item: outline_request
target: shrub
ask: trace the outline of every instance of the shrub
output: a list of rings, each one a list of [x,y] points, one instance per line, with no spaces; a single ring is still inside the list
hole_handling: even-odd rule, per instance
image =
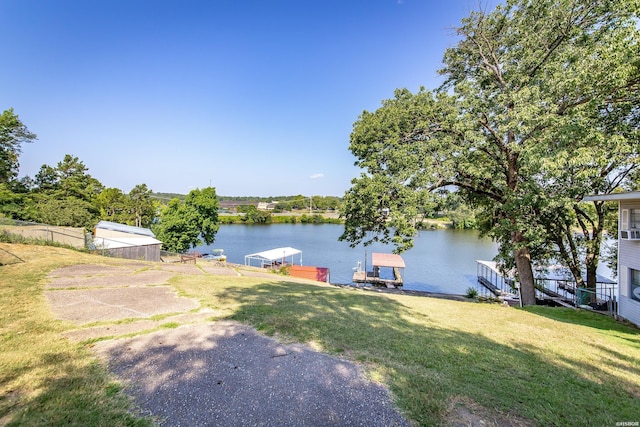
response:
[[[478,290],[473,287],[469,287],[466,292],[465,296],[468,298],[470,298],[474,299],[478,297]]]

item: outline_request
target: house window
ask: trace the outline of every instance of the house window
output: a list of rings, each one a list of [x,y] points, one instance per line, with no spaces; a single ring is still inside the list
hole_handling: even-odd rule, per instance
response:
[[[631,293],[632,299],[637,300],[635,301],[640,301],[640,270],[636,270],[632,269],[630,270],[631,282]]]
[[[640,209],[631,209],[630,212],[629,221],[630,229],[636,229],[640,228]]]

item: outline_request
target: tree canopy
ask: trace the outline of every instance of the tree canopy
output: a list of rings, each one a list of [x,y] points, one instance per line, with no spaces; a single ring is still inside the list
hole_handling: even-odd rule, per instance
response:
[[[4,111],[0,116],[0,184],[7,183],[17,177],[19,166],[19,158],[22,144],[32,142],[37,138],[36,134],[32,133],[28,129],[14,112],[12,108]]]
[[[473,12],[457,30],[461,41],[444,53],[444,84],[432,92],[422,88],[415,94],[401,88],[374,113],[364,111],[354,125],[349,147],[364,171],[345,196],[344,213],[347,222],[341,239],[355,242],[379,239],[395,242],[399,252],[411,246],[422,207],[432,202],[431,191],[453,189],[479,211],[478,220],[484,231],[499,242],[502,262],[516,266],[524,304],[535,303],[532,260],[548,258],[551,241],[556,232],[548,223],[557,220],[551,213],[558,209],[575,219],[577,203],[585,193],[611,191],[619,186],[636,166],[638,153],[637,130],[639,75],[637,1],[606,1],[555,0],[546,2],[514,0],[498,6],[493,13]]]
[[[208,187],[201,190],[197,189],[193,190],[188,194],[183,202],[176,198],[172,199],[162,210],[159,222],[151,226],[155,234],[163,243],[163,249],[168,251],[182,253],[188,251],[191,247],[199,245],[203,242],[208,245],[214,242],[216,234],[219,228],[218,221],[218,202],[214,187]]]

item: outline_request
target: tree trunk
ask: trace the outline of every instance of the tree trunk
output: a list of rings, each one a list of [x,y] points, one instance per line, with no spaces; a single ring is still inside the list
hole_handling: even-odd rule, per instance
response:
[[[531,263],[531,259],[529,249],[525,246],[523,247],[517,244],[524,242],[524,238],[521,233],[513,233],[512,238],[513,242],[516,243],[516,249],[514,249],[514,256],[520,287],[520,297],[523,306],[536,304],[535,289],[535,282]]]
[[[588,249],[587,254],[585,261],[586,263],[586,273],[587,277],[586,286],[589,291],[588,293],[588,297],[586,302],[596,302],[597,280],[597,275],[598,257],[590,251]]]

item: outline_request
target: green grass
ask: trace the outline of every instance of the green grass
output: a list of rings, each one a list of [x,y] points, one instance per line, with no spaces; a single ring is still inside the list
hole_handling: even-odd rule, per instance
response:
[[[398,407],[418,425],[467,425],[473,416],[495,425],[615,426],[617,422],[640,420],[640,330],[590,312],[542,307],[520,309],[491,304],[467,303],[440,299],[384,294],[299,282],[278,275],[268,279],[247,277],[179,275],[170,281],[182,295],[198,298],[203,305],[213,308],[220,319],[232,319],[248,324],[283,341],[307,343],[319,350],[360,363],[371,378],[389,385]],[[116,263],[120,260],[108,259],[58,248],[0,244],[0,248],[14,253],[26,262],[0,267],[0,409],[0,425],[150,425],[152,420],[136,417],[122,389],[84,346],[63,340],[61,333],[73,326],[53,319],[42,293],[48,270],[75,263]],[[177,326],[168,322],[164,327]]]
[[[53,319],[43,295],[43,285],[47,272],[55,268],[82,262],[102,263],[109,261],[103,258],[61,248],[18,244],[0,244],[0,248],[18,256],[24,262],[0,267],[0,385],[0,425],[58,426],[65,425],[90,426],[141,426],[152,425],[151,421],[134,415],[130,400],[121,390],[120,385],[109,376],[104,366],[98,362],[88,349],[64,339],[60,334],[70,326]]]

